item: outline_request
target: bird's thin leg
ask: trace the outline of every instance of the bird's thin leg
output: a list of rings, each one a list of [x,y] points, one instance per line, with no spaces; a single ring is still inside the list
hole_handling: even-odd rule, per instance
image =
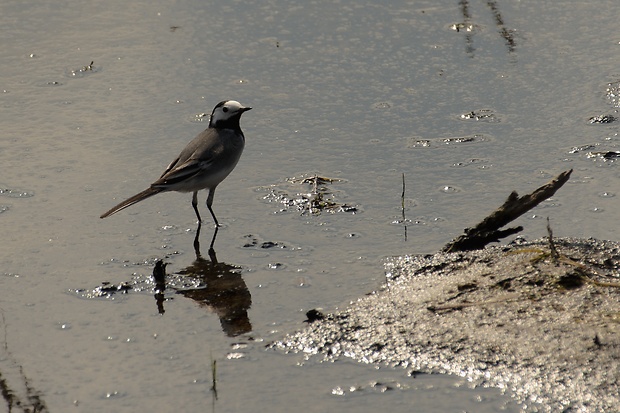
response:
[[[195,191],[193,192],[192,205],[198,219],[198,223],[201,223],[201,216],[200,216],[197,204],[197,197],[198,191]]]
[[[216,228],[220,226],[212,208],[213,201],[214,197],[215,187],[210,189],[206,203],[209,210],[214,220]]]

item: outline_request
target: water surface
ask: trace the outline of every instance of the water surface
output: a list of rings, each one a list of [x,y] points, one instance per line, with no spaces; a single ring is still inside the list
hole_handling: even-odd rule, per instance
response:
[[[515,189],[524,195],[564,170],[574,168],[573,178],[555,197],[519,221],[528,239],[544,235],[548,215],[556,235],[615,239],[620,210],[615,206],[619,189],[616,163],[595,153],[618,150],[617,123],[590,123],[591,116],[618,114],[607,85],[620,80],[616,57],[620,39],[614,37],[620,5],[614,1],[543,3],[495,1],[304,2],[184,2],[4,2],[0,7],[2,44],[0,110],[2,174],[0,186],[2,312],[6,343],[2,373],[20,384],[19,370],[50,411],[198,411],[208,406],[220,412],[256,410],[290,411],[291,406],[304,406],[304,410],[411,411],[411,405],[437,412],[520,410],[496,389],[470,389],[462,379],[440,376],[410,376],[408,371],[341,363],[337,365],[304,364],[303,357],[264,352],[265,343],[302,326],[307,309],[341,307],[381,285],[385,256],[433,252],[494,209]],[[214,207],[222,226],[214,245],[218,261],[241,275],[234,284],[252,297],[247,316],[252,330],[231,337],[223,331],[218,308],[166,289],[165,313],[161,315],[148,280],[156,259],[166,259],[169,274],[178,274],[194,264],[195,217],[187,194],[162,194],[102,221],[99,215],[121,200],[147,187],[192,137],[206,127],[211,108],[222,99],[234,99],[255,108],[241,119],[248,142],[237,169],[218,187]],[[336,202],[354,206],[356,212],[305,214],[276,201],[270,193],[309,193],[311,186],[290,183],[287,178],[317,175],[341,180],[328,186]],[[103,283],[139,282],[143,289],[107,298],[87,298],[75,291],[90,291]],[[206,259],[213,229],[202,225],[201,254]],[[402,174],[406,182],[406,239],[401,210]],[[212,391],[212,360],[217,361],[217,401]]]

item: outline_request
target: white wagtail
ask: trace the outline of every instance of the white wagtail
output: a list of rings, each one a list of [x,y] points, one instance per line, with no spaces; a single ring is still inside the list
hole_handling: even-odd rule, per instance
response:
[[[197,195],[199,190],[208,188],[209,192],[206,203],[217,228],[219,224],[212,208],[215,189],[230,173],[236,166],[244,148],[245,138],[239,124],[240,118],[243,113],[251,109],[242,105],[236,101],[230,100],[218,103],[213,109],[208,128],[195,137],[181,152],[177,158],[171,162],[159,179],[147,189],[122,202],[103,214],[99,218],[104,218],[143,200],[161,192],[175,191],[182,192],[193,192],[192,204],[199,222],[201,218],[197,205]]]

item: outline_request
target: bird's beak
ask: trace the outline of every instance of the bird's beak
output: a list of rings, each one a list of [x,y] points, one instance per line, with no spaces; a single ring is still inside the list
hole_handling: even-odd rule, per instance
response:
[[[242,113],[248,111],[252,109],[252,107],[245,107],[241,109],[241,111]]]

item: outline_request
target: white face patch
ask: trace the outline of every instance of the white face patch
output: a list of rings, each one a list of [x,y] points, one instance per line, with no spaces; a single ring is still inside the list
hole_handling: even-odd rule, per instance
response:
[[[211,122],[216,123],[222,120],[226,120],[238,113],[241,110],[246,108],[238,102],[233,100],[225,101],[225,104],[219,107],[215,108],[212,117]]]

